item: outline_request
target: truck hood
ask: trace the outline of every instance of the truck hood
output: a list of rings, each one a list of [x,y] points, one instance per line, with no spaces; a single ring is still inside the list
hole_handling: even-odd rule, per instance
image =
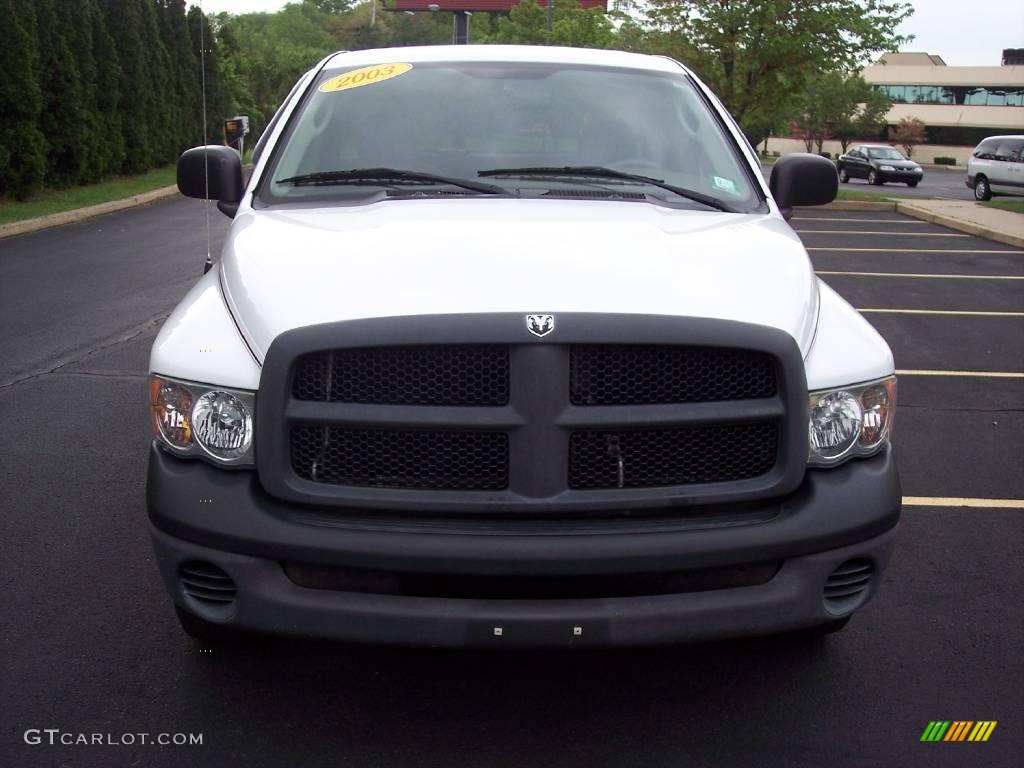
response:
[[[514,312],[519,313],[589,312],[675,315],[735,320],[774,327],[791,334],[806,357],[813,336],[818,306],[817,282],[803,245],[784,221],[776,216],[679,210],[642,202],[475,199],[391,200],[368,205],[241,211],[234,222],[221,261],[221,283],[227,303],[249,345],[261,362],[275,336],[297,327],[351,319],[429,314]]]

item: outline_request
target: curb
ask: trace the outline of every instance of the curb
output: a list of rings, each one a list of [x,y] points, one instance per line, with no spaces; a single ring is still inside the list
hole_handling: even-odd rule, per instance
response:
[[[153,190],[130,197],[48,215],[0,225],[0,239],[85,220],[97,216],[147,204],[177,195],[178,191],[176,184]]]
[[[992,240],[1019,248],[1024,248],[1024,236],[990,228],[980,224],[946,214],[937,213],[910,203],[899,202],[894,205],[897,212],[922,220],[941,225],[958,231]]]

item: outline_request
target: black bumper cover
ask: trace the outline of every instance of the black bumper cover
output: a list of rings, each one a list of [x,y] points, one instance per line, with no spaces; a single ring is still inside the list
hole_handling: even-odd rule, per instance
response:
[[[891,451],[826,471],[809,471],[796,493],[751,505],[697,510],[681,506],[677,515],[636,518],[529,520],[406,518],[284,503],[266,494],[254,472],[221,470],[201,462],[176,459],[152,447],[146,496],[161,573],[176,604],[203,615],[182,591],[177,570],[185,560],[208,560],[225,570],[239,587],[235,607],[225,623],[276,633],[323,636],[359,641],[436,645],[535,646],[637,644],[785,631],[836,619],[821,597],[824,582],[835,567],[852,558],[868,558],[876,567],[876,576],[853,611],[873,595],[893,546],[902,495]],[[742,565],[780,560],[783,566],[770,581],[759,585],[669,595],[562,600],[477,600],[338,592],[299,587],[287,578],[281,561],[446,574],[523,576],[613,574]]]

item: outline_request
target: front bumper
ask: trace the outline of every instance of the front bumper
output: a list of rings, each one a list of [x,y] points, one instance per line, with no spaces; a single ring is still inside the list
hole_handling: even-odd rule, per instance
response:
[[[903,183],[923,180],[923,171],[898,171],[878,171],[877,173],[884,182],[896,182]]]
[[[207,619],[253,630],[395,644],[502,647],[646,644],[778,632],[827,622],[856,610],[874,594],[893,547],[902,496],[891,451],[830,470],[809,471],[798,491],[780,499],[712,509],[681,508],[671,517],[557,520],[479,520],[401,517],[286,504],[266,494],[254,472],[221,470],[201,462],[178,459],[152,448],[146,494],[157,560],[167,588],[178,605]],[[782,561],[774,577],[757,585],[668,594],[567,599],[478,599],[337,591],[297,586],[285,572],[282,562],[440,574],[469,581],[492,576],[533,578],[619,574],[751,565],[768,561]],[[226,571],[238,588],[231,610],[209,615],[183,591],[178,569],[188,561],[208,562]],[[861,595],[838,612],[826,606],[822,588],[835,568],[853,559],[870,561],[875,574]]]

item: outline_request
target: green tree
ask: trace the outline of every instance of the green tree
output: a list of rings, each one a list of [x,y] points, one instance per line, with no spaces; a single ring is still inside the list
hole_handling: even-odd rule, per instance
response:
[[[86,174],[88,147],[92,138],[89,134],[83,95],[83,85],[76,58],[72,54],[68,42],[70,32],[69,15],[62,9],[59,13],[52,0],[36,0],[37,29],[40,52],[38,78],[43,101],[38,125],[47,141],[47,167],[45,181],[48,186],[59,187],[72,185],[82,180]]]
[[[815,143],[817,143],[819,152],[827,133],[826,124],[830,112],[823,96],[830,86],[834,87],[834,80],[841,80],[843,76],[832,72],[810,77],[805,85],[804,102],[800,111],[794,121],[796,127],[804,141],[807,152],[811,152]]]
[[[122,72],[119,53],[115,48],[113,39],[108,31],[104,12],[98,0],[85,0],[82,5],[95,5],[92,15],[92,35],[93,59],[96,64],[96,94],[99,130],[96,148],[97,174],[102,175],[117,173],[123,168],[126,156],[121,107]]]
[[[609,48],[616,46],[616,33],[611,20],[600,8],[586,9],[580,8],[577,0],[554,0],[552,10],[552,29],[547,29],[547,9],[535,0],[523,0],[517,6],[513,7],[507,17],[499,17],[496,23],[496,31],[485,38],[485,42],[492,43],[541,45],[560,45],[595,48]]]
[[[837,96],[834,113],[828,126],[829,131],[834,139],[840,141],[844,154],[851,141],[858,138],[872,138],[886,126],[885,118],[891,106],[890,100],[879,90],[866,83],[860,75],[854,75],[845,79]]]
[[[311,5],[324,14],[340,14],[350,10],[353,5],[352,0],[302,0],[303,3]]]
[[[193,140],[199,131],[201,124],[197,119],[197,113],[194,106],[197,101],[201,101],[200,80],[200,71],[193,53],[186,21],[185,0],[158,0],[157,8],[160,34],[164,46],[168,53],[169,67],[161,91],[166,103],[170,122],[170,140],[175,155],[195,144]]]
[[[591,48],[611,48],[617,46],[616,34],[611,20],[601,8],[584,9],[579,6],[577,0],[554,0],[551,42],[556,45]]]
[[[175,138],[176,96],[174,92],[175,69],[171,66],[171,59],[160,33],[157,5],[153,0],[138,0],[141,17],[142,44],[145,54],[143,59],[146,86],[138,96],[143,102],[148,118],[148,128],[149,166],[160,165],[176,160],[178,146]]]
[[[896,49],[908,39],[893,32],[914,10],[909,4],[886,0],[649,0],[644,17],[650,27],[642,42],[647,51],[668,54],[692,67],[717,93],[756,145],[764,138],[766,127],[771,125],[778,104],[792,101],[802,93],[811,77],[822,71],[852,71],[863,65],[874,53]]]
[[[211,145],[223,143],[223,120],[231,115],[232,109],[230,95],[226,91],[221,79],[221,64],[217,39],[209,17],[203,14],[197,6],[192,6],[186,16],[197,80],[193,87],[196,97],[193,101],[194,118],[190,123],[192,127],[190,145],[202,144],[203,134],[203,97],[205,89],[206,120],[206,138]]]
[[[813,145],[821,153],[823,142],[829,138],[840,140],[844,153],[852,139],[879,132],[885,125],[885,116],[891,104],[881,92],[867,84],[860,75],[847,75],[837,72],[826,72],[811,78],[804,94],[804,102],[795,123],[810,153]]]
[[[143,44],[143,29],[142,12],[139,0],[103,0],[104,19],[111,38],[112,48],[117,52],[119,64],[118,89],[119,93],[118,112],[121,122],[121,132],[123,139],[123,159],[119,170],[126,173],[141,173],[152,166],[155,156],[151,126],[158,119],[151,109],[155,84],[148,79],[149,67],[146,61],[147,53]]]
[[[486,42],[492,43],[538,45],[550,44],[551,34],[546,28],[546,8],[541,6],[536,0],[522,0],[517,6],[513,7],[507,17],[501,17],[497,20],[495,33],[487,38]],[[555,8],[552,12],[554,17]]]
[[[0,71],[4,72],[0,80],[0,169],[0,195],[12,195],[22,200],[41,188],[46,170],[46,141],[37,126],[42,107],[42,94],[37,77],[39,53],[35,13],[32,0],[0,0]]]
[[[301,74],[316,64],[323,56],[337,48],[335,41],[326,30],[329,17],[312,4],[291,3],[275,14],[262,13],[233,16],[222,14],[218,17],[218,39],[231,40],[230,46],[226,46],[224,67],[232,76],[241,75],[246,81],[245,98],[250,104],[246,109],[237,93],[225,93],[221,108],[210,101],[210,74],[208,69],[208,109],[240,110],[248,112],[255,139]],[[225,115],[222,111],[217,119],[222,120]]]
[[[103,145],[106,137],[101,114],[99,92],[101,85],[96,57],[94,37],[99,10],[95,0],[61,0],[58,6],[64,25],[67,45],[78,74],[77,97],[81,105],[80,124],[73,130],[80,144],[81,157],[75,169],[74,183],[82,184],[97,181],[105,171],[105,149]]]
[[[379,0],[374,25],[370,26],[370,2],[363,0],[345,11],[328,16],[324,22],[325,28],[332,37],[332,47],[337,50],[356,50],[371,47],[442,44],[451,43],[453,32],[452,16],[447,13],[422,12],[413,14],[380,12],[384,3]],[[471,40],[475,41],[489,29],[489,20],[486,15],[478,14],[471,19]]]
[[[244,58],[235,31],[235,25],[223,22],[226,17],[218,18],[217,46],[219,66],[217,76],[230,111],[234,114],[248,115],[250,119],[250,131],[256,129],[256,123],[262,124],[256,117],[261,113],[256,106],[255,100],[250,89],[249,73],[244,70]],[[201,143],[202,136],[200,128],[200,135],[193,143]],[[196,125],[201,125],[201,118],[197,118]],[[201,106],[196,105],[197,115]]]

